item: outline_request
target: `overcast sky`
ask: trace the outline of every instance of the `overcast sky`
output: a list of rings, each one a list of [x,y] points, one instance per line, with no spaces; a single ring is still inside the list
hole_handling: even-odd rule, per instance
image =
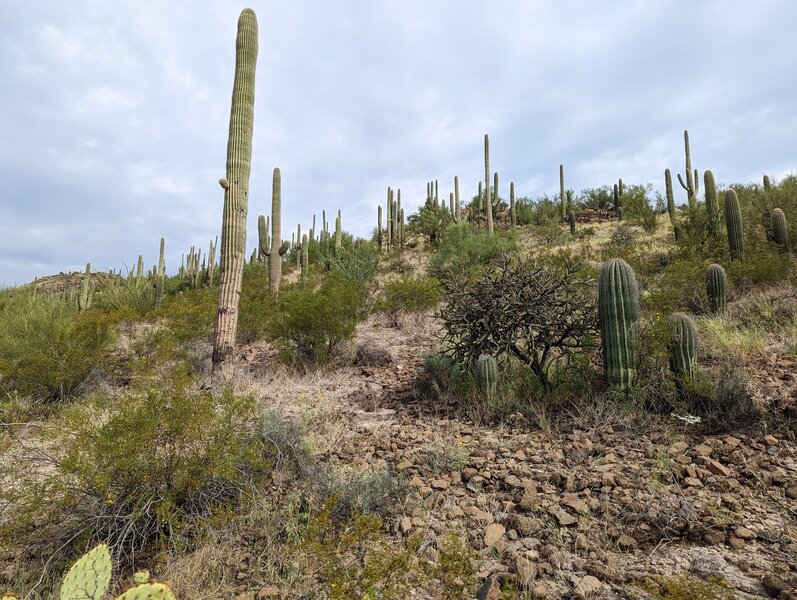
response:
[[[559,162],[565,163],[566,186],[578,190],[623,180],[663,188],[663,168],[683,171],[683,129],[690,131],[694,167],[713,170],[718,182],[759,181],[763,172],[779,177],[794,171],[797,152],[797,44],[794,39],[797,5],[790,0],[646,1],[428,0],[252,0],[261,28],[257,75],[248,246],[256,244],[256,215],[270,213],[272,168],[282,167],[284,238],[301,222],[305,231],[314,213],[342,211],[345,230],[369,235],[387,187],[400,188],[407,215],[425,199],[425,181],[439,179],[441,196],[447,197],[458,174],[463,196],[473,194],[483,173],[482,134],[490,134],[492,168],[499,171],[503,196],[511,179],[520,197],[557,193]],[[79,269],[89,260],[96,270],[131,266],[140,252],[149,266],[156,262],[159,238],[165,235],[169,273],[178,269],[181,253],[220,234],[223,192],[216,181],[224,175],[237,17],[244,5],[226,0],[0,0],[0,285],[22,284],[37,276]]]

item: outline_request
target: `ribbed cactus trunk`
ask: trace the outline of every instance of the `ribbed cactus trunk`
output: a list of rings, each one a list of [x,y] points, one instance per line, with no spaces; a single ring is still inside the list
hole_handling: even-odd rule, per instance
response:
[[[309,264],[309,243],[307,235],[305,235],[302,240],[301,249],[301,280],[302,286],[305,286],[307,281]]]
[[[281,280],[282,266],[282,257],[285,252],[281,239],[281,171],[277,166],[273,171],[272,198],[271,231],[271,247],[268,255],[269,279],[270,291],[273,297],[278,297]]]
[[[763,178],[763,183],[764,191],[768,193],[771,189],[771,183],[770,179],[768,175],[764,175]]]
[[[379,204],[377,214],[377,246],[380,253],[383,251],[383,243],[382,220],[382,208]]]
[[[621,213],[620,198],[619,194],[618,185],[614,183],[613,188],[613,199],[614,209],[618,217],[618,220],[621,220]]]
[[[236,44],[236,61],[227,153],[226,176],[220,182],[225,191],[223,215],[218,309],[215,324],[212,362],[214,375],[218,373],[223,364],[231,359],[234,351],[243,268],[245,263],[246,223],[247,216],[253,127],[255,71],[258,48],[258,27],[255,13],[250,9],[244,9],[239,17]]]
[[[404,248],[404,209],[402,208],[399,215],[399,229],[400,249],[403,250]]]
[[[773,240],[786,252],[790,252],[790,246],[788,234],[788,230],[786,218],[784,212],[779,208],[775,208],[771,215],[771,224]]]
[[[87,309],[90,308],[92,299],[91,272],[91,268],[90,263],[87,263],[83,277],[81,281],[80,289],[78,297],[78,310],[82,312]]]
[[[634,383],[636,376],[637,354],[637,321],[639,317],[639,293],[634,271],[623,259],[611,259],[602,266],[600,274],[598,299],[605,377],[610,384],[620,389],[626,389]]]
[[[517,225],[516,215],[515,194],[514,182],[510,182],[510,224],[513,231]]]
[[[710,312],[714,314],[721,315],[725,314],[726,301],[727,276],[722,266],[718,264],[710,264],[706,271],[706,291],[708,299]]]
[[[209,245],[207,278],[209,287],[212,287],[214,282],[215,272],[215,268],[216,254],[218,242],[218,238],[217,236],[215,242],[211,241]]]
[[[159,254],[159,258],[157,270],[157,276],[165,275],[165,239],[161,236],[160,243]]]
[[[390,251],[392,247],[392,237],[391,226],[392,220],[391,216],[392,202],[392,191],[390,187],[387,188],[386,217],[386,234],[387,250]]]
[[[493,207],[494,213],[498,209],[499,205],[499,197],[498,193],[499,183],[499,177],[498,172],[494,173],[493,191],[492,193]]]
[[[694,209],[697,205],[698,185],[698,172],[696,168],[693,175],[692,168],[690,146],[689,141],[688,130],[684,130],[684,134],[686,183],[679,173],[678,178],[681,185],[687,192],[688,196],[688,201],[690,209]]]
[[[568,216],[571,236],[576,234],[576,217],[574,211],[570,210]]]
[[[490,177],[489,154],[489,141],[488,134],[484,134],[484,153],[485,173],[484,202],[486,206],[487,227],[489,235],[493,235],[494,230],[492,205],[490,191]]]
[[[489,355],[483,354],[478,358],[476,366],[476,376],[479,387],[484,398],[490,403],[494,398],[497,390],[499,376],[498,365],[496,359]]]
[[[672,182],[670,170],[665,168],[665,184],[667,207],[669,217],[673,226],[676,242],[680,240],[682,236],[681,229],[677,221]]]
[[[566,219],[566,200],[565,195],[564,172],[564,167],[561,163],[559,168],[560,190],[560,204],[561,222],[564,223]]]
[[[693,378],[697,370],[698,339],[696,326],[693,320],[687,314],[678,312],[672,315],[668,320],[671,327],[671,337],[668,347],[670,367],[674,374],[680,377]]]
[[[336,218],[335,231],[335,244],[334,248],[335,252],[335,256],[339,256],[342,249],[342,236],[341,217],[339,214]]]
[[[719,234],[720,226],[720,215],[717,192],[714,177],[712,171],[708,170],[704,172],[704,190],[707,218],[708,233],[712,238],[716,238]]]
[[[725,200],[724,204],[726,227],[730,252],[732,260],[744,260],[744,244],[742,224],[742,215],[737,195],[734,189],[728,189],[725,194]]]
[[[456,175],[454,178],[454,221],[459,223],[460,219],[460,204],[459,185],[458,178]]]

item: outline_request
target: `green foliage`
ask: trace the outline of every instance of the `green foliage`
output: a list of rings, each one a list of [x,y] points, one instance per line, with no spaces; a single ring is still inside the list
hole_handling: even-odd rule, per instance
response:
[[[687,574],[682,574],[675,576],[661,576],[657,575],[651,576],[641,583],[640,587],[651,594],[654,600],[733,600],[734,596],[732,588],[723,578],[717,575],[710,576],[706,581]]]
[[[535,200],[525,197],[517,199],[516,204],[516,216],[517,224],[529,226],[528,225],[540,226],[553,223],[558,225],[560,222],[560,214],[561,206],[558,200],[553,200],[546,195]]]
[[[180,546],[182,534],[203,521],[240,505],[269,471],[275,458],[270,442],[262,435],[253,397],[238,397],[228,390],[217,398],[206,391],[196,391],[185,374],[177,371],[167,383],[161,379],[154,387],[131,390],[116,396],[93,396],[64,410],[58,421],[41,429],[47,451],[37,454],[45,468],[30,470],[30,454],[10,459],[7,471],[19,485],[0,490],[0,500],[8,517],[0,526],[0,543],[29,544],[33,547],[58,547],[65,554],[81,543],[106,541],[114,558],[128,567],[138,554],[157,546]]]
[[[218,290],[211,288],[200,288],[165,298],[161,307],[150,315],[153,319],[162,319],[175,343],[181,344],[196,339],[209,339],[212,331],[218,300]]]
[[[265,279],[259,279],[252,277],[244,277],[242,284],[241,297],[239,307],[237,334],[237,343],[246,344],[265,338],[271,320],[274,316],[275,304],[274,298],[266,284]]]
[[[326,364],[343,343],[353,337],[365,291],[362,286],[333,273],[327,276],[318,289],[293,290],[282,294],[277,305],[277,312],[268,327],[271,336],[288,362],[298,365]]]
[[[376,310],[384,312],[392,323],[396,325],[399,315],[405,313],[417,313],[433,309],[438,305],[442,291],[440,282],[433,277],[417,276],[409,274],[385,283],[382,290],[382,296],[375,306]]]
[[[370,244],[364,243],[355,248],[353,247],[341,250],[330,262],[330,267],[332,271],[341,274],[345,279],[358,284],[365,284],[372,281],[377,272],[380,261],[380,253]]]
[[[646,220],[653,211],[651,202],[647,195],[653,187],[649,183],[647,186],[639,185],[625,185],[622,200],[623,217],[634,223],[641,224]],[[652,231],[647,232],[652,234]]]
[[[94,298],[94,306],[111,310],[128,310],[143,316],[155,308],[155,282],[145,277],[106,277],[98,281]]]
[[[451,215],[444,203],[437,206],[433,204],[425,204],[420,207],[418,212],[410,215],[408,222],[408,229],[411,234],[416,234],[426,236],[432,245],[437,245],[443,239],[445,239],[445,231],[448,225],[452,222]]]
[[[24,289],[9,289],[0,293],[0,311],[4,317],[0,321],[0,388],[6,394],[15,393],[45,402],[57,402],[71,398],[83,383],[110,366],[113,358],[108,349],[114,337],[117,323],[125,314],[119,312],[105,313],[91,308],[79,313],[73,304],[50,295],[42,294],[35,295]]]
[[[595,210],[607,210],[613,203],[613,192],[610,186],[606,185],[596,188],[587,188],[581,191],[576,198],[576,204],[584,208]]]
[[[682,394],[686,401],[690,413],[701,417],[702,422],[711,433],[723,433],[735,431],[751,426],[761,419],[761,411],[754,399],[744,374],[734,365],[724,365],[716,379],[705,376],[697,377],[683,382]]]
[[[498,258],[505,252],[515,250],[517,244],[513,237],[498,234],[491,236],[485,233],[476,232],[470,223],[464,222],[450,226],[446,229],[444,240],[430,262],[429,270],[431,274],[439,279],[449,276],[461,276],[475,274],[491,261]]]

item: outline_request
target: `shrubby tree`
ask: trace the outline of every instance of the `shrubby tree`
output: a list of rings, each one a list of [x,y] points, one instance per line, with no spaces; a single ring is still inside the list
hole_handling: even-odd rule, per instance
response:
[[[558,265],[537,259],[526,262],[513,262],[508,255],[503,255],[491,269],[485,270],[479,277],[447,281],[444,285],[443,299],[445,306],[440,315],[444,329],[443,339],[448,352],[461,365],[472,368],[480,356],[486,354],[501,360],[515,359],[530,368],[544,388],[552,387],[550,372],[554,363],[572,358],[573,354],[593,345],[597,331],[597,316],[593,282],[582,274],[581,264],[569,259],[564,260]]]

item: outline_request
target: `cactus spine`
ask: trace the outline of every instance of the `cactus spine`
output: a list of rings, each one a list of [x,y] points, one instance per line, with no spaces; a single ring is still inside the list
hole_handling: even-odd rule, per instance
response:
[[[692,168],[690,146],[689,141],[688,130],[684,130],[684,135],[685,157],[686,183],[678,173],[678,179],[682,187],[687,191],[688,197],[688,201],[690,209],[694,209],[697,205],[698,183],[698,172],[696,168],[693,175]]]
[[[571,235],[575,235],[576,233],[576,217],[574,211],[570,210],[568,216],[569,223],[570,227],[570,231]]]
[[[731,258],[742,260],[744,259],[744,246],[741,211],[737,195],[734,189],[728,189],[725,194],[725,201],[724,205],[727,234]]]
[[[671,327],[671,339],[668,347],[671,370],[678,376],[694,377],[696,371],[698,347],[697,329],[693,320],[687,314],[678,312],[674,314],[668,319]]]
[[[720,221],[720,215],[717,192],[714,177],[712,171],[708,170],[704,172],[704,189],[707,217],[708,234],[712,237],[717,237],[719,233]]]
[[[639,293],[634,271],[624,260],[615,258],[608,261],[601,267],[599,286],[598,300],[605,376],[610,384],[624,390],[633,385],[636,375],[637,353],[637,329],[636,324],[639,317]]]
[[[771,219],[772,235],[775,242],[782,247],[785,252],[789,252],[790,248],[789,241],[787,223],[784,212],[779,208],[775,208],[771,215]]]
[[[244,9],[239,17],[236,44],[236,60],[232,99],[227,153],[226,176],[219,181],[224,191],[224,200],[219,294],[218,307],[214,330],[213,371],[216,375],[221,366],[232,357],[236,337],[238,310],[243,268],[245,259],[246,227],[251,159],[256,58],[258,50],[258,27],[255,13],[250,9]]]
[[[709,303],[710,312],[714,314],[721,315],[725,314],[726,300],[727,276],[722,266],[718,264],[710,264],[706,271],[706,291]]]
[[[512,229],[515,229],[517,224],[516,215],[515,192],[514,186],[514,182],[510,182],[510,224]]]
[[[492,205],[490,191],[490,177],[489,154],[489,141],[488,134],[484,134],[484,153],[485,173],[484,202],[486,206],[487,226],[489,236],[494,234]]]

